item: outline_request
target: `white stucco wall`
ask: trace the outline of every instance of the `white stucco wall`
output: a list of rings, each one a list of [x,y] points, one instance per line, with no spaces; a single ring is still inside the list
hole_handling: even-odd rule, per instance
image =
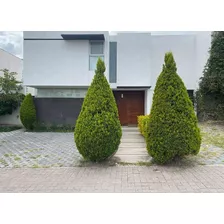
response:
[[[151,61],[151,37],[150,33],[118,33],[115,39],[117,42],[117,86],[151,86],[151,75],[150,71],[151,67],[150,63]]]
[[[193,90],[197,89],[199,79],[202,75],[202,72],[208,57],[208,52],[211,41],[211,32],[191,32],[185,34],[167,35],[156,35],[158,34],[151,35],[148,33],[134,33],[129,32],[125,33],[118,33],[109,38],[113,41],[117,41],[117,86],[151,86],[151,88],[145,92],[145,112],[146,114],[150,113],[153,95],[156,82],[159,75],[161,73],[164,62],[165,52],[172,51],[177,65],[177,71],[184,82],[187,89],[191,89]]]
[[[208,52],[211,42],[211,32],[195,32],[194,34],[192,33],[189,35],[151,35],[151,51],[152,55],[151,60],[151,89],[147,91],[146,114],[150,113],[153,95],[157,79],[162,70],[162,66],[164,63],[164,57],[166,52],[172,51],[177,65],[177,72],[184,82],[187,89],[196,90],[198,86],[199,79],[202,75],[203,70],[209,55]]]
[[[36,97],[45,98],[64,98],[84,98],[87,92],[87,88],[68,88],[39,88],[41,89],[37,89],[37,93]]]
[[[90,45],[89,41],[85,40],[65,40],[24,40],[24,70],[23,75],[24,85],[31,86],[63,86],[67,87],[72,86],[89,86],[92,80],[95,73],[94,71],[89,71],[89,61]],[[24,38],[62,38],[60,34],[73,33],[80,33],[78,32],[24,32]],[[105,74],[108,79],[108,71],[107,73],[108,63],[108,52],[109,50],[107,33],[105,33],[105,41],[104,50],[106,70]]]
[[[167,51],[172,51],[177,65],[177,73],[183,80],[187,89],[196,89],[198,81],[202,74],[203,69],[208,57],[208,52],[210,45],[211,39],[210,32],[196,32],[195,35],[165,35],[161,36],[157,35],[152,37],[152,86],[154,87],[158,76],[162,70],[162,66],[164,63],[164,56]]]
[[[177,69],[178,73],[183,80],[188,90],[189,89],[196,89],[199,78],[201,77],[204,66],[208,57],[208,52],[211,40],[211,32],[185,32],[185,34],[165,35],[165,31],[162,35],[136,32],[127,32],[121,33],[117,32],[116,35],[110,36],[110,41],[117,41],[117,86],[152,86],[152,90],[154,88],[157,78],[161,71],[164,60],[165,52],[172,51],[177,64]]]
[[[210,32],[196,32],[189,35],[152,35],[149,33],[129,33],[119,33],[113,36],[108,37],[108,32],[91,32],[92,33],[104,33],[105,37],[105,56],[106,70],[105,74],[108,79],[109,47],[109,41],[117,41],[117,84],[112,86],[151,86],[154,88],[157,78],[161,71],[164,60],[164,56],[167,51],[172,51],[176,60],[178,72],[188,89],[196,89],[198,78],[201,76],[204,65],[207,58],[207,54],[210,43]],[[24,72],[23,76],[24,84],[28,86],[80,86],[89,86],[94,75],[94,71],[89,71],[89,41],[49,40],[24,40]],[[24,38],[61,38],[61,34],[84,33],[90,32],[70,32],[51,31],[53,32],[24,32]]]
[[[177,65],[177,72],[183,80],[185,84],[188,89],[195,89],[196,80],[198,79],[196,72],[196,40],[195,36],[186,36],[174,35],[170,36],[169,34],[165,36],[152,36],[152,56],[153,54],[152,61],[152,89],[154,89],[156,82],[157,78],[162,71],[162,67],[164,63],[164,57],[166,52],[172,51],[175,60]]]
[[[145,91],[145,114],[150,114],[150,112],[152,104],[154,90],[153,89],[149,89]]]
[[[208,51],[211,45],[211,32],[207,32],[207,31],[205,32],[198,32],[196,38],[197,53],[196,66],[197,64],[196,70],[197,76],[200,78],[203,74],[204,67],[209,57],[209,53]],[[198,83],[199,79],[198,79],[196,83],[196,90],[198,87]]]

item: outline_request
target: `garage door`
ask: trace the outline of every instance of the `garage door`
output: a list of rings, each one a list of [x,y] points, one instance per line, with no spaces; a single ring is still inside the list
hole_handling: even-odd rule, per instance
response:
[[[145,114],[144,113],[144,91],[114,91],[114,94],[118,109],[120,122],[121,122],[121,125],[137,125],[137,116]]]
[[[75,125],[75,123],[79,115],[83,101],[83,98],[34,98],[35,106],[36,106],[37,118],[39,122],[47,124],[62,125]]]

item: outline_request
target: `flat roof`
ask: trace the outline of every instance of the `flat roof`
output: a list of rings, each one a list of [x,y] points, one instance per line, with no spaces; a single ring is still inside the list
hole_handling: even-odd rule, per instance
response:
[[[65,40],[105,40],[104,34],[61,34],[62,38]]]

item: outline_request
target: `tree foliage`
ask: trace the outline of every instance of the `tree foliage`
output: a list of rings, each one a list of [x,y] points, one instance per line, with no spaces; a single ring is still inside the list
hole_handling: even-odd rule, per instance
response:
[[[199,89],[197,93],[197,100],[199,117],[202,119],[224,119],[224,31],[217,31],[212,33],[211,47],[209,51],[210,55],[205,66],[199,85]]]
[[[20,104],[24,98],[24,94],[22,92],[21,94],[22,87],[21,82],[17,81],[16,78],[17,73],[13,72],[9,72],[9,70],[8,69],[7,69],[0,70],[2,73],[3,71],[3,76],[0,76],[0,115],[12,114],[12,113]]]

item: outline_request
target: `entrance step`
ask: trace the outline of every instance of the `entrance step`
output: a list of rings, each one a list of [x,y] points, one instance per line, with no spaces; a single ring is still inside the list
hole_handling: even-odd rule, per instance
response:
[[[115,158],[120,162],[127,163],[131,163],[146,162],[150,162],[151,159],[152,158],[147,155],[115,155]]]
[[[122,131],[122,135],[125,136],[131,135],[129,136],[133,137],[133,135],[140,136],[141,136],[140,132],[138,131],[134,132],[133,130],[132,132]]]
[[[120,149],[117,153],[117,155],[148,155],[146,148],[134,148],[130,149]]]
[[[138,127],[132,127],[126,126],[122,126],[122,132],[138,132],[139,134],[139,132],[138,129],[139,131]]]
[[[143,148],[141,147],[145,148],[146,146],[145,142],[121,142],[120,146],[118,147],[123,148],[140,148],[138,147]]]
[[[142,138],[122,138],[121,141],[121,143],[145,143],[145,140]]]

